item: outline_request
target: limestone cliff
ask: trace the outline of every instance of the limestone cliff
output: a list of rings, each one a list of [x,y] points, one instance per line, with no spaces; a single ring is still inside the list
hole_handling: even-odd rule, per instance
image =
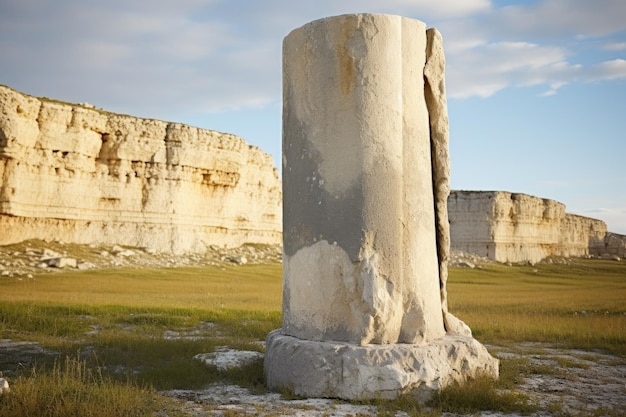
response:
[[[550,256],[569,256],[608,255],[624,256],[624,248],[626,240],[623,236],[608,233],[604,221],[571,214],[565,212],[565,205],[556,201],[522,194],[497,191],[452,191],[448,201],[448,206],[452,249],[482,256],[501,262],[536,262]]]
[[[114,114],[87,107],[28,96],[0,85],[0,244],[8,244],[32,238],[53,239],[77,243],[122,244],[178,253],[203,250],[207,245],[238,246],[244,243],[280,244],[281,238],[281,184],[271,156],[233,135],[191,127],[181,124]]]

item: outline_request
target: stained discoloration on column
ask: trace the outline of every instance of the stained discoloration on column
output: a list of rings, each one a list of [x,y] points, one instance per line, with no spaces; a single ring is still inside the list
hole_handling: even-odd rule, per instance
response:
[[[365,14],[339,16],[315,21],[291,32],[283,43],[283,328],[268,337],[265,365],[268,387],[290,387],[297,395],[338,396],[345,398],[369,398],[378,396],[391,397],[424,383],[431,388],[459,379],[457,375],[476,374],[478,369],[492,374],[496,363],[479,343],[469,337],[469,329],[447,312],[445,287],[449,246],[446,208],[449,186],[448,136],[441,38],[437,32],[427,32],[423,22],[398,16]],[[468,352],[444,365],[430,359],[449,356],[451,352]],[[468,364],[469,372],[457,370],[453,364]],[[475,366],[471,360],[485,356],[491,358]],[[308,375],[300,375],[292,369],[306,369]],[[418,372],[419,357],[425,359]],[[339,373],[334,363],[343,367]]]
[[[372,15],[347,15],[314,22],[291,33],[284,41],[284,103],[283,160],[285,280],[284,329],[289,335],[314,340],[337,340],[360,344],[377,343],[422,343],[441,337],[444,333],[439,290],[428,112],[424,95],[424,76],[426,32],[423,22],[394,16]],[[326,303],[330,287],[336,303]],[[303,263],[314,264],[309,268],[293,267]],[[336,253],[330,262],[322,254]]]

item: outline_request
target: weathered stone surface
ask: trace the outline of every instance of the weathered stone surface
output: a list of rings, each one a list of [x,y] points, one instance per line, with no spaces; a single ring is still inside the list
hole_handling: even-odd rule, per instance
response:
[[[283,329],[289,335],[311,340],[339,340],[358,344],[379,343],[427,343],[444,335],[441,304],[436,240],[429,118],[424,92],[423,70],[426,60],[426,28],[422,22],[397,16],[363,14],[317,20],[290,33],[284,40],[283,185],[284,199],[284,287]]]
[[[450,253],[450,237],[447,202],[450,192],[449,122],[447,111],[447,103],[445,87],[445,58],[443,50],[443,42],[441,34],[435,29],[427,29],[426,61],[424,69],[425,89],[425,97],[429,115],[433,179],[433,188],[435,203],[435,219],[437,231],[437,252],[439,267],[440,293],[443,310],[447,312],[447,293],[446,284],[448,276],[448,264]]]
[[[537,262],[549,256],[568,257],[609,254],[616,255],[623,254],[626,240],[623,236],[609,233],[605,223],[600,220],[566,213],[564,204],[555,201],[522,194],[499,191],[453,191],[448,200],[448,209],[450,222],[452,249],[485,257],[500,262]]]
[[[201,251],[211,244],[238,246],[247,242],[279,244],[281,235],[281,191],[279,178],[270,156],[236,136],[173,123],[115,114],[81,106],[40,99],[22,94],[0,85],[0,231],[0,244],[8,244],[34,238],[60,240],[77,243],[122,244],[175,252]]]
[[[552,256],[575,257],[593,255],[602,255],[605,253],[603,249],[604,242],[608,235],[606,223],[600,220],[572,214],[565,213],[559,223],[559,234],[558,245],[554,249],[554,253],[549,253]]]
[[[68,267],[71,268],[77,268],[77,260],[73,258],[63,257],[57,257],[53,258],[45,259],[44,263],[49,267],[64,268]]]
[[[443,68],[444,62],[441,35],[418,21],[397,16],[364,14],[339,16],[315,21],[291,32],[284,40],[283,122],[283,327],[268,336],[264,366],[268,387],[290,389],[295,395],[352,399],[391,398],[412,390],[426,397],[433,391],[481,373],[498,376],[498,364],[472,336],[470,328],[447,311],[446,279],[450,246],[446,205],[449,192],[448,126]]]
[[[308,397],[334,397],[350,399],[394,398],[409,391],[416,394],[423,400],[429,399],[433,392],[457,382],[461,383],[472,377],[498,374],[498,360],[491,357],[484,346],[471,337],[447,335],[426,345],[404,344],[375,344],[364,346],[331,341],[323,342],[304,340],[286,335],[279,330],[268,335],[268,345],[272,346],[265,355],[265,361],[274,365],[266,369],[266,376],[270,389],[285,387],[293,389],[293,394]]]
[[[607,233],[604,239],[604,242],[597,247],[595,251],[595,255],[610,255],[614,257],[619,257],[623,258],[626,257],[626,235],[622,235],[614,233]]]

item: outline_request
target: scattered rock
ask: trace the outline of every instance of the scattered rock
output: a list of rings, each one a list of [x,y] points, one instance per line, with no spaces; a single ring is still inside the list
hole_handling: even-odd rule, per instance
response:
[[[89,262],[82,262],[77,265],[77,269],[82,270],[95,269],[96,267],[97,266]]]
[[[3,376],[2,372],[0,372],[0,395],[1,395],[5,393],[9,393],[10,391],[10,387],[8,382],[5,378],[1,377]]]
[[[450,267],[470,268],[472,269],[476,268],[480,269],[482,264],[494,263],[495,262],[485,257],[481,257],[477,255],[472,254],[459,251],[451,251],[450,256],[449,263],[448,263]]]
[[[135,255],[135,252],[129,249],[125,249],[117,245],[114,245],[110,252],[117,256],[124,257],[131,257]]]
[[[62,257],[58,257],[56,258],[51,258],[44,261],[49,267],[62,268],[68,267],[73,268],[77,268],[77,260],[73,258]]]
[[[463,261],[465,260],[461,261],[455,266],[457,266],[471,268],[471,269],[475,268],[475,264],[472,263],[468,261]]]
[[[44,260],[50,259],[53,258],[57,258],[61,257],[61,254],[46,248],[43,248],[42,253],[41,259]]]
[[[375,406],[355,403],[347,403],[339,402],[334,399],[321,399],[315,398],[290,400],[277,393],[253,394],[248,389],[235,385],[229,385],[221,383],[214,383],[201,390],[172,390],[159,392],[163,395],[175,398],[181,401],[181,410],[185,416],[250,416],[254,415],[271,416],[319,417],[330,416],[336,417],[377,416],[377,410]],[[397,416],[406,416],[403,412]]]
[[[226,257],[226,261],[227,260],[230,262],[241,265],[246,264],[247,264],[248,261],[246,257],[242,256],[229,256],[231,257]]]
[[[103,269],[125,267],[144,267],[165,268],[218,266],[228,264],[257,264],[280,263],[282,259],[282,248],[277,245],[246,245],[235,248],[221,248],[214,246],[201,253],[174,254],[142,248],[124,248],[120,246],[106,247],[92,245],[66,244],[62,246],[58,243],[44,242],[40,240],[28,240],[15,245],[0,246],[0,277],[26,276],[32,274],[51,273],[73,269],[80,270]]]
[[[549,366],[551,371],[520,375],[520,382],[515,388],[516,394],[527,396],[543,410],[558,406],[561,412],[552,413],[540,412],[532,416],[557,415],[621,415],[626,406],[626,398],[623,394],[626,363],[622,358],[597,352],[555,348],[548,344],[523,342],[513,346],[487,346],[501,360],[520,358],[528,359],[531,365]],[[316,398],[289,400],[277,393],[253,394],[246,388],[216,382],[200,390],[177,390],[161,391],[160,394],[181,400],[181,412],[186,416],[263,415],[321,417],[330,415],[339,417],[358,416],[378,416],[376,406]],[[475,414],[482,417],[491,417],[503,415],[515,417],[519,414],[506,414],[488,411]],[[468,415],[444,413],[445,417],[458,417]],[[396,416],[408,416],[406,412],[398,412]]]
[[[254,351],[242,351],[234,350],[224,346],[216,347],[216,351],[212,353],[203,353],[195,355],[194,359],[200,361],[209,366],[215,366],[220,371],[224,371],[233,368],[243,367],[263,358],[264,354]]]

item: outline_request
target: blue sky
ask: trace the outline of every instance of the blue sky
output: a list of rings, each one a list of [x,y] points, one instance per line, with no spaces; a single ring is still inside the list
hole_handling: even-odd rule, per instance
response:
[[[149,0],[0,0],[0,83],[23,92],[73,102],[88,102],[110,111],[177,122],[236,134],[273,155],[275,161],[280,161],[281,131],[281,40],[293,29],[318,18],[346,13],[369,12],[397,14],[419,19],[443,32],[447,63],[447,86],[451,135],[452,189],[516,191],[561,201],[569,212],[606,220],[610,231],[626,234],[626,0],[548,0],[526,1],[453,0],[315,0]]]

